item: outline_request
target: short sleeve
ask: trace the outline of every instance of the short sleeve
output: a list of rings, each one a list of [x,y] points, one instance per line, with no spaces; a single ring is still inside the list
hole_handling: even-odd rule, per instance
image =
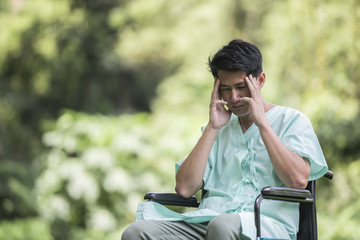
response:
[[[184,159],[180,161],[175,164],[175,175],[176,175],[178,170],[181,165],[185,160],[186,159]]]
[[[215,150],[217,145],[215,144],[214,144],[211,150],[208,160],[205,171],[203,178],[204,183],[206,183],[208,179],[213,165],[212,163],[214,159],[212,156],[214,156],[214,152],[217,150]]]
[[[309,119],[303,114],[299,113],[291,122],[288,127],[281,139],[285,146],[289,149],[296,153],[304,159],[309,162],[311,167],[310,172],[309,181],[314,180],[323,176],[327,172],[328,168],[320,144],[316,135]]]
[[[215,142],[212,147],[209,155],[208,160],[204,174],[203,178],[203,182],[206,183],[208,179],[213,165],[212,163],[214,160],[214,155],[215,157],[217,152],[216,148],[217,144],[216,145],[217,140],[216,138]],[[204,133],[205,127],[204,125],[201,129],[202,133],[203,131]]]

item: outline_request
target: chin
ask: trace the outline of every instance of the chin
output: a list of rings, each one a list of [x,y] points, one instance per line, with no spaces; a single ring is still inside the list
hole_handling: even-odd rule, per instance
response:
[[[234,115],[238,116],[239,117],[245,117],[249,115],[250,113],[249,108],[246,104],[245,106],[237,107],[238,108],[232,107],[234,108],[230,109]]]
[[[246,111],[247,112],[239,111],[237,112],[233,112],[233,114],[241,118],[244,117],[248,116],[250,113]]]

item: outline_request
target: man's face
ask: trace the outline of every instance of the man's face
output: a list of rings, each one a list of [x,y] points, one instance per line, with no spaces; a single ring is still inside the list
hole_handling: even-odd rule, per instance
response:
[[[250,92],[247,85],[245,81],[246,73],[242,71],[232,72],[224,71],[220,70],[222,71],[218,71],[218,75],[220,82],[219,90],[220,94],[224,101],[228,102],[227,106],[230,110],[233,113],[239,117],[243,117],[249,115],[249,107],[247,103],[240,100],[244,97],[251,97]]]

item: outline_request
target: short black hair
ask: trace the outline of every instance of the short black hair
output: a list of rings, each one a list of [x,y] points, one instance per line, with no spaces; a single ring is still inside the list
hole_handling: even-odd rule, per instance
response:
[[[223,46],[213,57],[209,57],[208,61],[208,65],[214,77],[218,78],[218,71],[222,70],[225,71],[229,71],[233,72],[238,71],[242,71],[249,75],[251,74],[255,77],[259,76],[262,71],[262,55],[260,51],[257,46],[253,44],[239,39],[231,40],[228,45]]]

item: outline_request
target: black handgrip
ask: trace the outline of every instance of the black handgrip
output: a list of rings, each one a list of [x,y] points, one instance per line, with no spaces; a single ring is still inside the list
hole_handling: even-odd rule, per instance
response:
[[[332,171],[330,170],[328,170],[326,174],[324,176],[329,179],[333,179],[333,175],[334,175]]]

